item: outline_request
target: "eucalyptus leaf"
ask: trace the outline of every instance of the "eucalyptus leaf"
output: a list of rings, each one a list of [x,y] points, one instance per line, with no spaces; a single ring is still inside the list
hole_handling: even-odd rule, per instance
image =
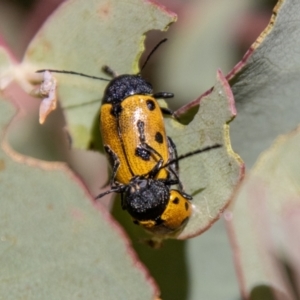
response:
[[[222,212],[229,202],[235,189],[242,178],[244,167],[242,160],[232,149],[230,144],[229,129],[228,123],[232,121],[236,113],[232,94],[227,82],[221,72],[218,72],[216,83],[212,91],[205,96],[193,102],[182,109],[177,111],[179,115],[198,105],[199,109],[191,122],[187,125],[183,125],[171,119],[166,120],[167,132],[172,138],[176,145],[179,155],[198,149],[217,144],[222,145],[222,148],[216,149],[187,158],[180,161],[179,170],[180,175],[187,193],[193,196],[193,214],[179,238],[186,238],[200,234],[211,226],[213,222],[219,218]]]
[[[0,299],[139,299],[154,299],[159,293],[156,285],[130,248],[124,233],[105,210],[100,205],[96,206],[93,199],[88,193],[83,185],[63,163],[50,163],[30,158],[15,152],[6,141],[6,128],[15,112],[15,108],[10,104],[2,99],[0,103],[0,132],[1,138],[0,161],[0,200],[0,254],[1,267],[0,272],[0,279],[1,283],[0,294]]]
[[[243,296],[248,297],[253,289],[263,285],[271,289],[278,299],[295,299],[287,275],[284,264],[288,264],[294,277],[297,290],[300,283],[298,279],[300,267],[299,256],[299,222],[300,200],[300,162],[298,158],[300,149],[300,127],[286,136],[279,137],[269,149],[263,153],[243,183],[237,195],[228,220],[239,278]]]
[[[233,70],[228,76],[237,105],[238,115],[232,127],[232,142],[235,148],[243,158],[248,166],[253,165],[260,153],[271,145],[274,139],[279,135],[293,130],[299,124],[300,64],[300,38],[299,40],[300,30],[299,24],[300,18],[300,2],[296,0],[280,0],[274,9],[273,15],[269,25],[251,47],[241,62],[237,64]]]
[[[30,44],[25,54],[23,61],[23,66],[29,66],[33,72],[39,69],[50,69],[69,70],[110,79],[102,70],[103,65],[108,65],[119,74],[138,72],[138,61],[144,49],[143,43],[145,38],[145,33],[150,30],[166,30],[170,24],[176,20],[176,15],[167,11],[162,7],[149,1],[129,0],[122,1],[114,0],[110,1],[98,0],[90,1],[77,0],[64,2],[47,20]],[[69,75],[57,75],[59,89],[59,98],[64,111],[74,147],[81,148],[87,148],[91,140],[91,130],[95,115],[98,113],[104,89],[108,82]]]

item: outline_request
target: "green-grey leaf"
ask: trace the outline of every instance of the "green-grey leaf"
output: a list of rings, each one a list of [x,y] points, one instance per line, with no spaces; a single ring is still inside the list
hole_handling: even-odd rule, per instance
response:
[[[278,138],[269,150],[264,152],[241,186],[237,195],[231,212],[232,218],[228,219],[229,226],[240,283],[244,297],[248,298],[252,290],[262,285],[268,286],[277,295],[276,299],[294,299],[292,291],[288,283],[283,263],[280,259],[284,258],[291,269],[291,274],[297,274],[299,269],[299,245],[300,185],[300,162],[299,158],[300,146],[300,127],[297,130],[287,135]],[[296,281],[296,285],[300,283]]]
[[[168,133],[175,142],[179,154],[183,154],[198,149],[217,144],[221,144],[222,148],[216,149],[190,157],[181,161],[179,170],[186,192],[193,196],[193,214],[187,225],[179,237],[184,238],[190,237],[199,234],[210,227],[212,223],[218,219],[221,213],[228,204],[233,192],[240,181],[243,173],[243,163],[239,156],[232,151],[230,143],[228,123],[235,117],[235,110],[234,101],[229,86],[223,76],[219,71],[216,83],[211,93],[201,99],[199,109],[193,120],[186,127],[171,119],[169,119],[166,123]],[[190,106],[195,106],[197,102]]]
[[[1,138],[0,161],[0,237],[1,241],[0,246],[0,299],[8,299],[152,299],[159,295],[155,284],[129,247],[123,232],[102,207],[96,209],[83,185],[63,163],[48,163],[20,155],[11,149],[4,137],[6,133],[5,129],[15,110],[9,103],[0,100],[0,134]]]
[[[31,43],[26,52],[23,63],[31,65],[32,70],[51,68],[55,69],[76,71],[96,76],[107,77],[102,71],[102,65],[108,65],[115,70],[118,74],[138,72],[138,60],[144,48],[143,43],[147,31],[155,29],[166,30],[171,22],[175,22],[176,16],[149,1],[131,0],[114,0],[110,1],[98,0],[90,1],[77,0],[64,2],[55,13],[50,17]],[[57,75],[59,86],[59,96],[67,119],[68,127],[72,137],[74,147],[87,148],[91,139],[91,130],[94,118],[99,108],[104,88],[107,82],[88,79],[76,76],[66,75],[61,76]]]
[[[297,0],[280,0],[276,8],[271,22],[267,29],[262,33],[260,37],[253,45],[245,58],[245,60],[238,64],[234,72],[239,71],[231,80],[232,89],[237,105],[238,115],[232,127],[232,141],[235,148],[250,167],[256,160],[259,154],[265,149],[270,146],[274,139],[280,134],[285,133],[295,128],[299,122],[300,66],[300,41],[299,37],[300,33],[300,2]]]
[[[249,0],[239,1],[241,0],[218,1],[214,1],[205,2],[201,1],[191,1],[184,6],[183,13],[179,15],[178,21],[172,27],[168,34],[169,38],[168,42],[164,47],[163,54],[155,66],[155,87],[159,90],[165,90],[175,92],[175,99],[169,102],[172,104],[177,100],[177,105],[181,106],[192,99],[196,99],[201,94],[211,87],[214,82],[216,69],[220,69],[226,74],[232,67],[236,60],[236,49],[232,40],[229,36],[232,31],[233,24],[232,20],[240,16],[245,14],[246,8],[250,6],[253,1]],[[188,14],[188,19],[184,16]]]

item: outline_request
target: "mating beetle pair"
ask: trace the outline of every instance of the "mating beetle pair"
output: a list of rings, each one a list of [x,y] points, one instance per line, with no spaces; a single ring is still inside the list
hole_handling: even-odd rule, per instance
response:
[[[192,211],[191,201],[192,197],[184,192],[178,173],[178,160],[209,150],[220,147],[218,144],[191,152],[178,157],[175,144],[166,134],[163,117],[163,113],[172,114],[168,109],[160,107],[156,99],[173,97],[172,93],[153,93],[152,85],[142,78],[141,74],[133,75],[128,74],[117,76],[110,68],[105,67],[105,71],[113,77],[105,91],[100,111],[100,129],[105,150],[112,167],[111,189],[97,196],[98,199],[112,192],[122,193],[122,208],[128,211],[135,223],[141,225],[147,230],[159,236],[177,233],[182,229],[191,215]],[[95,78],[90,76],[74,72],[50,70],[50,72],[69,73]],[[151,52],[143,65],[142,70],[152,54],[164,40],[162,40]],[[171,185],[178,185],[178,189],[171,189]]]
[[[113,192],[122,193],[122,207],[128,211],[135,223],[141,225],[147,230],[157,235],[163,235],[180,231],[186,223],[192,212],[191,203],[192,197],[184,192],[178,174],[178,160],[202,152],[221,146],[216,145],[185,154],[181,157],[177,157],[176,147],[172,140],[166,134],[163,117],[163,113],[172,114],[169,110],[160,107],[156,99],[173,97],[172,93],[159,93],[153,94],[153,89],[150,83],[146,82],[140,75],[126,75],[117,76],[111,80],[105,91],[100,112],[100,128],[104,147],[113,170],[111,180],[111,189],[96,198],[100,198],[109,193]],[[179,189],[171,189],[171,185],[179,184]]]
[[[111,189],[96,198],[100,198],[111,192],[117,192],[122,194],[122,207],[128,211],[133,218],[135,223],[141,225],[148,230],[160,235],[182,228],[191,214],[190,196],[178,190],[170,190],[170,186],[176,184],[181,185],[178,177],[176,161],[168,166],[163,165],[176,158],[176,148],[171,139],[166,135],[162,111],[156,99],[163,94],[153,94],[152,86],[139,75],[121,75],[111,81],[105,91],[100,113],[100,126],[104,147],[113,168],[113,173],[111,179]]]

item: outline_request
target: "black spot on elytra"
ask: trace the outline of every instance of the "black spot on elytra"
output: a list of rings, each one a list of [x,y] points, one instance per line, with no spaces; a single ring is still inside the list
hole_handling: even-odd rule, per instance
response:
[[[179,198],[177,196],[173,201],[174,204],[179,204]]]
[[[149,161],[150,159],[150,155],[151,155],[149,151],[148,150],[141,147],[137,147],[135,150],[135,155],[141,158],[145,161]]]
[[[150,111],[153,111],[154,110],[156,106],[154,102],[154,101],[149,99],[149,100],[146,101],[147,107]]]
[[[187,212],[189,208],[189,203],[187,202],[185,202],[185,208]]]
[[[163,143],[163,137],[161,133],[159,132],[158,131],[155,135],[155,141],[161,144]]]

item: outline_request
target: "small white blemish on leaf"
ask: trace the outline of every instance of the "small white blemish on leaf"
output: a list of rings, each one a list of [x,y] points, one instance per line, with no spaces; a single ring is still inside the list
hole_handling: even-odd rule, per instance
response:
[[[56,109],[57,105],[57,97],[56,92],[57,82],[50,72],[46,70],[43,74],[43,81],[39,89],[39,95],[43,97],[42,101],[40,105],[39,116],[39,120],[40,124],[43,124],[50,113],[52,111]]]

